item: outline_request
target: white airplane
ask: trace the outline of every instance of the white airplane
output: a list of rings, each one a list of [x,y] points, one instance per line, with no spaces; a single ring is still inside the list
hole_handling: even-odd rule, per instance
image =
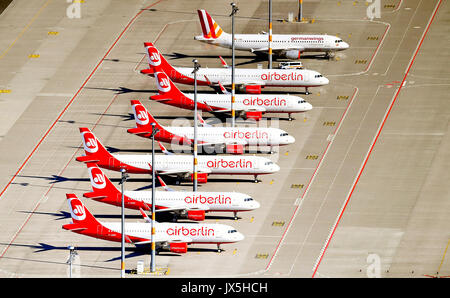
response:
[[[186,253],[188,244],[201,243],[216,244],[219,252],[221,251],[220,245],[224,243],[233,243],[243,240],[244,236],[231,226],[220,224],[177,223],[164,223],[154,222],[154,226],[155,230],[154,239],[156,250],[168,249],[172,252],[179,253]],[[72,223],[63,225],[62,228],[76,233],[100,239],[111,241],[120,242],[122,237],[122,233],[121,222],[101,222],[97,220],[77,197],[75,194],[66,194],[69,205],[72,221]],[[132,223],[126,222],[124,225],[125,242],[138,246],[151,245],[151,227],[150,220],[141,209],[141,212],[147,223]]]
[[[329,84],[329,80],[317,71],[302,69],[262,69],[256,68],[252,69],[246,68],[235,68],[235,85],[247,93],[261,94],[261,87],[305,87],[307,95],[309,93],[308,88],[321,86]],[[172,67],[153,45],[152,43],[148,42],[143,44],[147,50],[146,52],[150,67],[154,67],[161,66],[161,68],[170,78],[173,82],[191,85],[194,85],[194,80],[193,67]],[[232,79],[231,78],[232,72],[230,68],[206,68],[200,67],[197,72],[197,84],[200,86],[209,86],[214,88],[218,88],[220,83],[224,86],[231,86]],[[141,73],[154,76],[154,70],[152,68],[141,70]]]
[[[291,115],[293,113],[305,112],[312,109],[312,105],[300,97],[296,96],[281,94],[273,94],[269,95],[261,94],[256,95],[240,94],[235,94],[235,101],[233,108],[238,115],[255,120],[260,120],[263,113],[288,113],[289,120],[292,120]],[[158,89],[158,95],[150,96],[150,99],[169,105],[190,110],[194,110],[194,93],[182,93],[169,77],[165,74],[160,65],[153,67]],[[224,94],[197,94],[197,109],[201,111],[213,113],[231,113],[231,98],[229,93],[219,81],[219,86]]]
[[[200,221],[205,220],[205,213],[214,212],[233,212],[236,220],[238,212],[249,211],[259,208],[260,204],[248,195],[243,193],[233,192],[204,192],[182,191],[175,191],[166,185],[162,179],[158,176],[158,180],[166,191],[155,191],[155,209],[158,212],[173,212],[176,218],[180,217]],[[84,193],[83,196],[100,202],[110,204],[116,206],[121,206],[121,193],[117,188],[101,170],[95,163],[87,163],[91,185],[93,191]],[[152,191],[124,191],[124,208],[136,209],[151,210],[152,204]]]
[[[329,35],[305,34],[273,34],[271,47],[274,55],[291,59],[300,59],[301,53],[306,52],[325,52],[328,58],[332,52],[341,51],[349,48],[349,44],[345,42],[340,38],[335,36]],[[225,32],[220,27],[208,13],[206,10],[198,10],[199,17],[203,35],[195,36],[194,39],[203,42],[213,45],[231,49],[232,45],[232,35]],[[269,36],[266,31],[261,34],[234,34],[235,40],[235,50],[249,51],[256,54],[269,52]]]
[[[197,141],[200,146],[211,146],[224,145],[231,149],[240,146],[265,146],[270,147],[272,152],[273,147],[281,146],[291,144],[295,142],[295,138],[281,129],[268,127],[241,127],[197,126]],[[148,111],[138,100],[131,100],[131,103],[137,127],[126,130],[130,133],[146,138],[151,138],[152,127],[151,123],[155,123],[159,131],[154,135],[155,140],[178,145],[192,145],[194,142],[194,127],[176,126],[162,126]],[[239,149],[240,152],[244,151]]]
[[[256,156],[249,156],[245,155],[239,156],[221,156],[201,155],[197,157],[198,165],[197,170],[199,183],[206,183],[208,174],[233,175],[253,175],[256,183],[258,175],[269,174],[279,171],[280,167],[267,158]],[[110,154],[105,148],[88,128],[80,128],[85,154],[84,156],[77,157],[76,160],[80,162],[95,162],[99,167],[115,171],[120,171],[124,168],[127,173],[138,174],[148,174],[152,172],[152,154],[138,155]],[[158,175],[175,175],[180,178],[184,178],[193,177],[193,157],[190,155],[163,155],[155,154],[155,173]]]

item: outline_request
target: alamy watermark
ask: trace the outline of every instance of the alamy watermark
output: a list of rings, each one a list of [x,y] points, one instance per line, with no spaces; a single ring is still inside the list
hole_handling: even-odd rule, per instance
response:
[[[368,5],[366,12],[367,17],[371,20],[372,20],[375,18],[381,18],[381,0],[367,0],[365,1],[372,4]]]
[[[366,261],[368,265],[367,267],[366,274],[368,278],[380,278],[381,276],[381,259],[379,255],[373,253],[368,255]]]
[[[81,0],[66,0],[67,3],[72,3],[67,7],[66,12],[66,14],[68,18],[72,19],[76,18],[77,19],[81,18]]]

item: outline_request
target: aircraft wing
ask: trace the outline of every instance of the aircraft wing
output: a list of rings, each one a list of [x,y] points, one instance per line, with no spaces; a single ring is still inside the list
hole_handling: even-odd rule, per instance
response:
[[[236,85],[245,86],[251,85],[264,86],[265,84],[265,82],[261,80],[251,80],[253,81],[248,80],[250,81],[238,82],[240,83],[235,83]],[[221,82],[222,87],[225,86],[229,87],[232,85],[230,80],[225,82]],[[213,86],[221,86],[218,84],[213,84]]]
[[[266,111],[267,110],[263,107],[256,107],[249,109],[241,108],[235,109],[236,112],[240,112],[255,111],[261,112],[265,113]],[[217,110],[212,112],[213,113],[231,113],[231,109],[225,109],[221,110]]]
[[[224,142],[211,142],[198,144],[198,146],[207,146],[224,145],[230,145],[234,144],[243,145],[247,145],[247,143],[245,141],[233,139],[234,140],[228,140]]]
[[[278,46],[274,45],[276,46],[272,46],[272,50],[274,54],[278,54],[283,52],[291,50],[295,50],[304,51],[304,47],[286,47]],[[261,47],[263,48],[251,49],[251,52],[268,52],[270,48],[266,47]]]
[[[191,170],[181,169],[172,169],[174,170],[170,170],[164,171],[165,170],[159,171],[158,170],[158,174],[163,175],[167,175],[184,174],[191,174],[192,172]],[[199,168],[198,171],[198,173],[208,173],[208,174],[212,172],[210,169],[206,168]]]
[[[154,242],[156,243],[160,243],[169,242],[167,243],[180,242],[190,243],[192,242],[192,238],[184,236],[172,236],[159,234],[155,234],[154,237]],[[151,244],[151,239],[147,240],[146,240],[138,242],[134,242],[133,244],[139,246],[137,245],[142,245]]]
[[[177,205],[162,209],[155,210],[157,211],[155,212],[168,212],[175,211],[192,210],[200,210],[207,211],[210,209],[206,206],[201,205],[195,206],[193,206],[187,209],[186,206],[175,206]]]

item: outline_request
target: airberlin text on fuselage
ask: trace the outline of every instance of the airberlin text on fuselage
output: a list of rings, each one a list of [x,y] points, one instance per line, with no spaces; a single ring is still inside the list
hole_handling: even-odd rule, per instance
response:
[[[230,131],[232,132],[227,131],[223,133],[224,138],[239,139],[244,139],[242,138],[249,139],[268,139],[270,135],[266,132],[262,131],[252,131],[254,132],[246,131],[242,131],[238,130],[236,131]]]
[[[301,74],[296,73],[292,72],[289,74],[280,74],[276,72],[269,72],[269,73],[261,75],[261,79],[265,81],[269,81],[273,80],[280,81],[280,80],[287,81],[294,81],[299,80],[303,81],[303,75]]]
[[[214,236],[214,229],[205,227],[197,228],[192,228],[179,227],[175,228],[170,228],[166,230],[167,234],[171,236]]]
[[[276,97],[271,99],[267,98],[265,99],[258,97],[249,97],[251,98],[246,98],[243,100],[243,104],[245,105],[249,105],[268,106],[286,106],[287,104],[286,99]]]
[[[251,161],[247,161],[244,159],[240,159],[236,161],[228,161],[221,159],[219,160],[211,160],[206,163],[206,165],[210,168],[252,168],[253,166],[252,162]]]
[[[214,197],[210,196],[207,196],[199,195],[197,196],[188,196],[185,198],[185,202],[189,204],[196,204],[200,203],[201,204],[215,204],[222,205],[231,204],[231,199],[229,196],[225,197],[224,195],[219,195]]]

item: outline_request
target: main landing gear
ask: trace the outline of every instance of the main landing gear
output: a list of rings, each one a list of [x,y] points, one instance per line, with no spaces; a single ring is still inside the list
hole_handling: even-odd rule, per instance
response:
[[[310,94],[308,87],[305,87],[305,94],[308,95]]]
[[[325,58],[329,60],[332,59],[336,58],[335,57],[335,53],[333,52],[327,51],[325,54]]]

